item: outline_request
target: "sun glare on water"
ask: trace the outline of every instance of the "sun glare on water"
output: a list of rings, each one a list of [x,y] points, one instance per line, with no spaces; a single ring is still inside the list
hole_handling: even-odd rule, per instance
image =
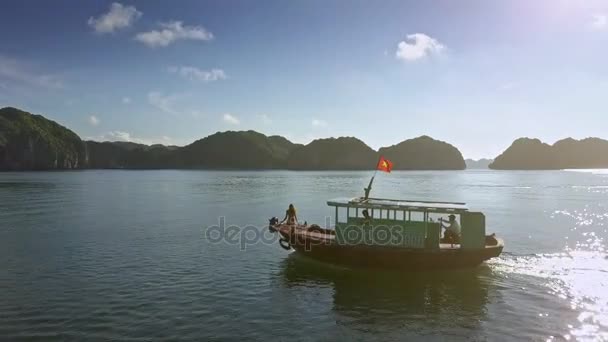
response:
[[[591,210],[584,210],[580,212],[557,211],[551,216],[556,219],[572,219],[575,223],[571,230],[576,239],[567,239],[577,241],[569,241],[562,253],[540,254],[519,256],[507,254],[496,261],[492,263],[498,271],[508,274],[516,274],[540,278],[543,285],[547,287],[550,294],[568,302],[572,310],[578,314],[576,321],[566,323],[568,333],[561,336],[567,340],[598,341],[608,341],[608,254],[606,250],[604,238],[599,235],[605,235],[608,218],[608,214],[591,212]],[[601,234],[596,233],[599,227]],[[547,314],[542,312],[538,315]]]

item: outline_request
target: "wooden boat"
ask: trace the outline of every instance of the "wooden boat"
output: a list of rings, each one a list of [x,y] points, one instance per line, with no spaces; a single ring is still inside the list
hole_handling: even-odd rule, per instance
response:
[[[307,256],[321,261],[357,267],[392,268],[410,270],[451,269],[476,266],[491,258],[499,256],[503,249],[504,242],[493,235],[486,236],[484,213],[470,211],[465,203],[398,200],[375,198],[367,198],[371,182],[365,197],[329,200],[327,204],[335,209],[335,229],[323,228],[316,225],[301,225],[279,224],[276,218],[270,220],[269,229],[281,235],[279,242],[284,249],[292,249]],[[460,223],[461,233],[460,237],[448,239],[441,238],[442,224],[438,221],[444,215],[454,215]]]

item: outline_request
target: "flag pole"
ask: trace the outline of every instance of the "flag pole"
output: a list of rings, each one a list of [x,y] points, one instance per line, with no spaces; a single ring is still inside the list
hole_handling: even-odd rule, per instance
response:
[[[365,199],[366,201],[369,197],[369,194],[372,188],[372,184],[376,175],[378,170],[378,166],[377,166],[380,160],[381,157],[382,159],[382,156],[380,156],[377,163],[375,171],[372,177],[371,178],[367,188],[364,188],[365,194],[364,200]]]

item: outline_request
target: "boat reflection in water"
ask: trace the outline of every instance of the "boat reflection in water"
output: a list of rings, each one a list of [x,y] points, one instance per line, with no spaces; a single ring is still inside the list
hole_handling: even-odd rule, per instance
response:
[[[326,264],[292,253],[283,262],[281,273],[285,286],[292,289],[296,288],[321,289],[328,286],[333,292],[333,312],[337,329],[335,338],[349,337],[349,331],[360,338],[362,332],[370,338],[403,340],[409,338],[440,334],[445,337],[482,338],[483,329],[479,329],[480,322],[486,321],[486,306],[492,296],[499,296],[496,286],[493,282],[492,271],[486,264],[474,269],[436,272],[413,272],[377,271],[366,269],[348,269]]]

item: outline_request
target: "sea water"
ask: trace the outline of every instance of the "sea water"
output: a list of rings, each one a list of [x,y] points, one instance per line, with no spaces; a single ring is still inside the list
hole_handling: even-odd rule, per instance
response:
[[[0,339],[77,340],[209,340],[276,339],[297,341],[442,339],[459,340],[608,340],[608,255],[606,249],[608,222],[608,173],[597,171],[541,171],[533,172],[489,171],[397,172],[377,175],[372,192],[373,197],[467,202],[470,208],[485,213],[488,234],[494,232],[506,241],[503,256],[470,270],[415,273],[349,269],[318,263],[281,249],[266,229],[269,216],[283,217],[289,203],[295,204],[299,221],[333,225],[333,213],[326,203],[329,198],[362,195],[372,172],[208,171],[107,171],[0,173]],[[222,221],[225,227],[235,227],[235,234],[227,238],[210,234],[209,227],[219,227]]]

